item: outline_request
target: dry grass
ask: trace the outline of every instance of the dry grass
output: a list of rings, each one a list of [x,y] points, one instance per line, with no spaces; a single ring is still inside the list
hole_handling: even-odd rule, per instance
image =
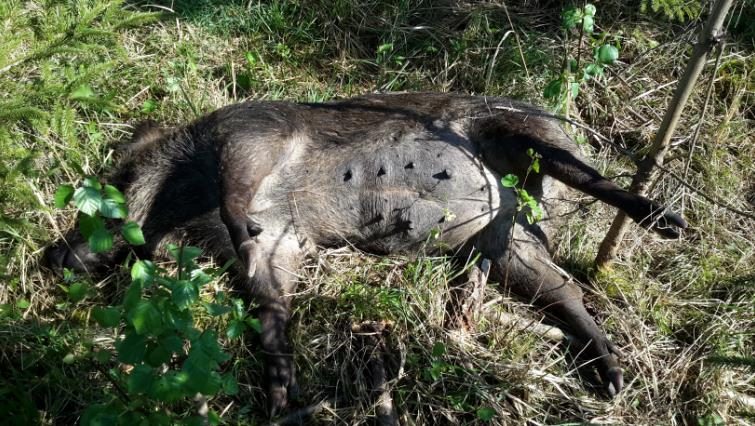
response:
[[[283,98],[313,101],[377,90],[449,90],[512,96],[541,103],[542,89],[560,64],[563,46],[557,18],[560,8],[548,2],[505,3],[517,36],[512,35],[503,2],[318,2],[306,7],[298,3],[223,1],[209,8],[208,1],[176,1],[175,12],[145,26],[115,31],[110,53],[59,52],[0,72],[0,96],[21,99],[49,114],[46,118],[7,119],[0,111],[0,153],[10,162],[0,168],[4,185],[0,192],[0,260],[5,269],[0,278],[0,363],[6,383],[0,385],[0,408],[28,407],[40,423],[75,423],[82,409],[113,390],[101,373],[86,362],[62,363],[66,354],[83,354],[91,345],[108,347],[115,336],[103,334],[89,317],[92,306],[117,302],[126,283],[117,274],[97,284],[84,302],[71,304],[53,276],[36,265],[43,247],[71,224],[72,212],[50,209],[56,185],[78,179],[79,171],[97,174],[109,166],[113,144],[129,134],[128,122],[147,117],[174,124],[243,98]],[[590,265],[614,211],[581,198],[583,208],[566,225],[557,248],[558,261],[589,287],[587,302],[605,331],[622,349],[627,388],[613,400],[603,397],[575,368],[564,345],[514,317],[539,321],[539,315],[492,283],[486,289],[482,319],[474,333],[446,328],[449,284],[462,269],[444,258],[382,258],[342,251],[324,251],[303,270],[291,330],[302,392],[300,406],[326,401],[315,418],[320,423],[359,424],[373,422],[376,407],[365,372],[365,356],[351,325],[369,321],[390,321],[385,339],[391,396],[405,424],[454,424],[482,422],[478,409],[492,409],[492,424],[602,423],[606,424],[751,424],[755,418],[755,223],[707,201],[664,174],[653,188],[653,197],[683,212],[692,227],[681,242],[660,241],[636,227],[622,246],[621,258],[611,271],[596,273]],[[621,60],[602,81],[584,87],[572,113],[626,149],[639,152],[650,142],[684,65],[697,27],[637,13],[640,5],[598,4],[598,23],[608,34],[621,34]],[[747,212],[755,209],[755,98],[753,33],[740,25],[724,49],[706,116],[700,117],[711,70],[707,69],[682,119],[667,166],[693,186]],[[237,397],[216,397],[209,404],[229,424],[254,424],[264,421],[261,358],[251,337],[226,343],[234,359],[225,367],[236,374],[242,389]],[[74,103],[63,91],[78,84],[65,65],[90,67],[107,62],[105,71],[93,71],[88,84],[118,107],[103,110]],[[583,147],[607,175],[618,176],[633,172],[630,162],[592,140]],[[19,22],[54,5],[53,1],[9,2],[10,15]],[[44,37],[18,31],[19,41],[0,68],[34,50]],[[739,3],[731,19],[754,19],[753,7]],[[156,10],[151,6],[131,2],[128,10]],[[691,139],[698,125],[701,133],[690,156]],[[158,105],[152,113],[141,110],[148,99]],[[4,50],[16,39],[0,41]],[[210,291],[225,289],[221,280]]]

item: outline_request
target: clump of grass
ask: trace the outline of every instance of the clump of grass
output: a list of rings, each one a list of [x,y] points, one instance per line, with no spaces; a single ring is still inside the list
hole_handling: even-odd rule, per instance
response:
[[[94,0],[73,2],[11,0],[0,3],[0,179],[0,364],[5,381],[0,387],[1,409],[23,422],[71,423],[111,385],[104,374],[78,357],[94,341],[107,345],[115,336],[104,334],[87,317],[92,307],[118,301],[127,281],[118,274],[90,284],[86,299],[72,304],[68,283],[38,268],[40,249],[71,225],[72,213],[51,210],[54,188],[109,168],[114,145],[129,135],[131,122],[147,117],[170,124],[185,122],[222,105],[251,97],[315,101],[379,90],[444,90],[507,96],[539,102],[544,86],[561,67],[564,46],[557,20],[561,6],[546,2],[499,5],[452,2],[353,2],[143,1]],[[540,316],[491,283],[485,291],[485,313],[475,333],[461,333],[445,326],[449,281],[462,270],[446,258],[381,258],[340,251],[323,253],[304,270],[291,328],[304,405],[326,398],[335,402],[315,420],[323,422],[365,423],[375,414],[350,325],[364,321],[390,321],[391,393],[403,420],[416,423],[489,422],[500,424],[573,422],[689,424],[746,423],[752,419],[755,376],[752,369],[755,232],[753,222],[707,201],[663,175],[653,189],[653,196],[683,211],[692,226],[684,242],[661,242],[635,227],[614,270],[596,275],[590,262],[613,213],[610,208],[578,198],[581,209],[566,220],[556,252],[559,261],[594,289],[585,296],[609,336],[623,349],[627,388],[614,400],[604,399],[580,377],[562,344],[499,320],[501,312],[537,321]],[[694,26],[680,27],[639,12],[639,4],[598,3],[599,23],[622,45],[619,63],[603,78],[583,86],[570,112],[622,146],[640,154],[655,133],[695,36]],[[706,117],[700,117],[705,96],[703,80],[684,114],[669,166],[694,186],[744,209],[751,209],[755,168],[752,73],[755,56],[746,17],[754,15],[746,1],[734,12],[732,42],[726,46]],[[265,422],[261,357],[251,336],[225,342],[240,387],[238,395],[210,399],[210,407],[229,423]],[[632,164],[584,136],[582,146],[607,175],[620,176],[633,171]],[[688,143],[698,125],[702,131],[693,151]]]

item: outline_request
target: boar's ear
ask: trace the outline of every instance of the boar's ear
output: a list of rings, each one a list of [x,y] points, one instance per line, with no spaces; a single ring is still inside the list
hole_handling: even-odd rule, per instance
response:
[[[162,127],[156,122],[152,120],[146,120],[136,124],[134,127],[134,131],[132,135],[131,143],[125,148],[131,152],[138,151],[150,145],[170,133],[170,130]]]

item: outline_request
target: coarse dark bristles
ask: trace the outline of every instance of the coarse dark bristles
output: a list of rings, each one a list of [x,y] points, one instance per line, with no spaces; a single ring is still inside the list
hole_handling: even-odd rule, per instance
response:
[[[183,123],[223,105],[249,98],[317,101],[381,90],[432,90],[508,96],[544,105],[543,88],[559,73],[565,48],[588,59],[593,55],[560,29],[561,2],[367,1],[255,1],[240,0],[90,1],[12,0],[0,2],[0,268],[0,412],[13,412],[22,423],[76,423],[83,409],[116,392],[106,376],[109,368],[124,369],[113,361],[98,368],[84,358],[90,351],[111,350],[116,336],[98,327],[91,317],[92,307],[120,302],[129,274],[117,270],[104,281],[92,283],[86,300],[73,304],[60,287],[63,281],[38,266],[42,249],[72,225],[74,211],[52,209],[56,186],[110,169],[117,145],[133,131],[129,124],[148,118],[167,125]],[[541,324],[537,313],[493,283],[487,285],[475,330],[456,330],[448,326],[449,288],[464,269],[443,257],[381,258],[342,250],[323,252],[303,271],[291,329],[301,392],[298,407],[321,403],[314,418],[323,423],[359,424],[373,422],[377,408],[368,373],[370,358],[358,325],[372,321],[387,325],[381,335],[388,388],[399,419],[416,424],[473,423],[489,417],[492,424],[585,422],[627,424],[749,424],[755,416],[755,223],[708,201],[663,174],[652,188],[653,197],[681,212],[691,226],[681,241],[661,241],[636,225],[623,244],[620,259],[610,271],[594,272],[591,261],[615,211],[580,198],[557,246],[557,258],[587,286],[586,297],[602,327],[623,353],[625,389],[612,400],[599,393],[595,379],[581,374],[559,332]],[[754,11],[751,2],[737,2],[729,19],[729,33],[715,77],[711,59],[682,117],[667,166],[691,185],[746,212],[755,210],[755,86]],[[628,150],[642,153],[652,140],[688,58],[701,17],[678,22],[637,2],[597,2],[596,27],[621,48],[619,60],[602,79],[584,84],[569,114]],[[211,399],[208,406],[229,423],[256,424],[265,421],[261,358],[251,334],[226,343],[233,360],[223,367],[237,375],[240,393]],[[603,174],[622,177],[635,171],[630,161],[575,128],[576,136]],[[221,279],[204,288],[205,295],[231,289]],[[707,113],[701,117],[710,78],[714,78]],[[189,403],[174,410],[190,414],[196,408]],[[202,326],[219,320],[200,316]]]

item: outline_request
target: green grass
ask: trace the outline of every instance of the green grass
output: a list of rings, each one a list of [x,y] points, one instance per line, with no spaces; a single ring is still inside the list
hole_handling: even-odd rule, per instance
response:
[[[223,105],[249,98],[318,101],[381,90],[437,90],[510,96],[543,104],[542,90],[560,69],[564,45],[559,26],[559,6],[553,2],[507,2],[507,11],[497,3],[410,1],[226,1],[10,0],[0,2],[0,370],[0,410],[16,424],[75,424],[86,407],[117,395],[107,370],[127,371],[114,361],[98,367],[87,354],[111,347],[117,337],[90,318],[93,307],[118,303],[128,283],[122,270],[91,285],[85,300],[74,303],[64,289],[68,284],[37,265],[43,248],[71,226],[75,212],[53,209],[55,187],[110,170],[115,147],[128,138],[134,122],[148,118],[169,124],[184,123]],[[613,209],[579,199],[584,208],[569,219],[556,246],[559,262],[594,289],[585,297],[605,331],[623,350],[627,389],[612,401],[601,397],[577,372],[564,347],[525,322],[540,319],[536,313],[495,285],[486,287],[484,308],[474,334],[448,328],[449,288],[461,270],[444,258],[380,258],[341,251],[327,252],[310,261],[303,274],[290,333],[295,346],[302,405],[329,400],[317,421],[360,424],[375,415],[366,383],[364,355],[352,326],[367,321],[386,322],[391,395],[403,421],[417,424],[476,423],[491,415],[491,423],[747,424],[755,415],[755,373],[752,362],[755,351],[755,224],[686,190],[666,175],[653,188],[653,196],[682,211],[692,226],[683,242],[660,241],[635,226],[613,270],[597,273],[590,267],[598,245],[613,216]],[[597,14],[601,28],[621,43],[620,60],[600,82],[587,83],[569,113],[627,148],[640,151],[650,143],[671,95],[689,53],[693,27],[670,20],[663,10],[640,12],[642,2],[600,2]],[[690,184],[742,210],[755,210],[755,85],[755,46],[748,23],[755,14],[752,2],[738,2],[707,116],[699,120],[710,70],[706,71],[682,118],[668,166],[685,177]],[[252,332],[240,339],[223,342],[233,358],[222,368],[238,377],[239,394],[212,398],[208,405],[228,424],[264,423],[261,357]],[[592,142],[582,146],[608,176],[633,172],[628,160]],[[702,125],[695,151],[689,157],[689,137]],[[176,405],[176,413],[194,414],[194,405]],[[212,283],[212,292],[228,290],[225,280]],[[689,23],[699,18],[691,10],[682,17]]]

